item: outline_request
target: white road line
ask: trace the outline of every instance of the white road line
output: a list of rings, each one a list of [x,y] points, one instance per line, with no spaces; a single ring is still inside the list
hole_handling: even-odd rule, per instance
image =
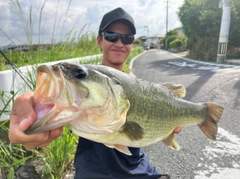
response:
[[[176,56],[176,57],[184,59],[184,60],[192,62],[206,65],[210,65],[222,67],[229,67],[236,68],[240,68],[240,66],[236,65],[228,64],[224,64],[212,63],[208,62],[200,61],[195,60],[180,56],[176,54],[170,52],[168,52],[174,56]]]
[[[184,62],[179,62],[175,61],[173,62],[168,62],[168,64],[169,64],[181,67],[190,67],[194,69],[203,71],[205,70],[217,72],[219,69],[220,71],[220,67],[218,66],[207,65],[203,66],[196,67],[197,64],[192,64]]]
[[[199,163],[199,167],[204,168],[206,169],[204,169],[199,171],[195,171],[196,175],[193,179],[223,179],[221,178],[228,179],[234,179],[239,178],[240,174],[240,161],[236,160],[237,161],[232,161],[231,167],[219,167],[216,163],[216,161],[224,162],[225,161],[221,161],[222,156],[234,158],[234,156],[239,155],[240,155],[240,138],[237,136],[230,133],[222,128],[219,128],[219,133],[216,141],[213,141],[211,146],[207,146],[204,150],[204,154],[206,159],[207,157],[209,161],[204,161],[204,159],[199,159],[203,161]]]
[[[172,64],[177,66],[186,67],[186,66],[190,67],[194,67],[198,64],[189,64],[185,62],[168,62],[168,64]]]

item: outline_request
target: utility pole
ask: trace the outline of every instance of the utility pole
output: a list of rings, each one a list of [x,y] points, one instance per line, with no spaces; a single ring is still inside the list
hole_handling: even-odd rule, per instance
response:
[[[167,40],[168,36],[167,38],[168,26],[168,4],[169,0],[166,0],[167,5],[166,6],[166,29],[165,42],[165,47],[166,51],[168,47],[168,38]]]
[[[147,39],[146,37],[148,45],[149,47],[149,38],[148,40],[149,34],[149,30],[148,26],[144,26],[144,30],[148,31],[147,32]]]
[[[222,17],[220,30],[219,41],[218,45],[217,58],[216,62],[219,63],[225,63],[226,59],[227,48],[229,32],[231,17],[231,6],[232,0],[220,0],[219,5],[219,7],[223,9],[222,12]]]

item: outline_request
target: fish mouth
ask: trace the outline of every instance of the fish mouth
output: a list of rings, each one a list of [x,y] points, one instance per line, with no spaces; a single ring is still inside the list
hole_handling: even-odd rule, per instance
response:
[[[35,123],[29,128],[25,132],[26,134],[30,134],[42,132],[54,129],[63,126],[69,122],[73,114],[77,109],[77,105],[82,101],[78,99],[76,105],[76,100],[77,96],[72,95],[71,84],[66,80],[64,72],[63,73],[60,65],[54,65],[50,66],[44,65],[38,66],[37,72],[36,89],[33,96],[34,100],[34,109],[37,115],[37,119]],[[86,95],[78,93],[78,95],[84,96]]]

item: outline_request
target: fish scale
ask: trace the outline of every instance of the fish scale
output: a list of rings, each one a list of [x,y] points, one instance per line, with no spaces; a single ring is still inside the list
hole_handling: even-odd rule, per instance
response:
[[[25,132],[29,134],[41,132],[69,124],[74,133],[84,138],[105,144],[108,147],[114,148],[130,156],[131,154],[127,147],[143,147],[161,141],[170,148],[179,149],[179,146],[174,136],[174,129],[179,126],[187,126],[197,124],[204,134],[210,139],[215,140],[217,133],[217,124],[220,119],[224,109],[220,106],[212,103],[195,103],[182,99],[185,95],[186,90],[182,85],[170,82],[159,84],[155,84],[148,81],[137,79],[113,68],[100,65],[79,65],[67,63],[61,63],[50,66],[44,65],[38,67],[37,84],[36,90],[34,94],[36,106],[43,101],[50,99],[55,102],[50,114],[56,118],[50,120],[47,114],[35,124],[34,124]],[[43,112],[36,109],[36,113],[40,113],[43,117]],[[63,117],[66,112],[72,112],[72,115],[67,115]],[[43,80],[43,76],[47,79]],[[59,81],[62,83],[55,83]]]

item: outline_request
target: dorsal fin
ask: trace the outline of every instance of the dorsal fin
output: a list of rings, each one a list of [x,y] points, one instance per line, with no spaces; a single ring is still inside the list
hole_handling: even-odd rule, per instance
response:
[[[167,88],[174,93],[180,98],[181,98],[185,97],[186,93],[186,91],[185,87],[181,84],[176,83],[172,82],[164,82],[166,83],[161,83],[160,85],[165,87]]]

